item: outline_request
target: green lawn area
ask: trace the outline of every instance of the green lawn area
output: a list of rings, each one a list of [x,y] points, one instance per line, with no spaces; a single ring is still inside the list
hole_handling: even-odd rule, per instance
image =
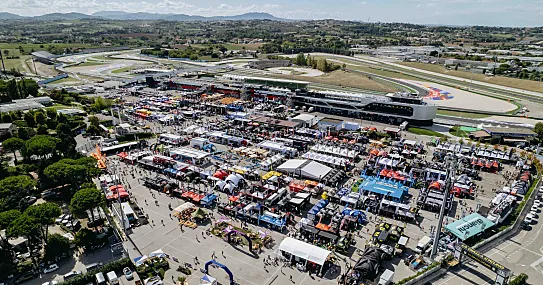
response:
[[[513,78],[502,76],[487,76],[483,74],[475,73],[476,74],[466,71],[461,71],[449,70],[444,67],[440,65],[433,64],[429,64],[417,62],[400,62],[399,64],[407,66],[421,69],[429,71],[448,75],[466,79],[471,80],[495,84],[503,86],[511,87],[530,91],[541,92],[542,88],[542,83],[537,81],[532,80],[528,80]],[[475,81],[474,84],[478,84]]]
[[[21,55],[19,59],[4,59],[4,63],[6,70],[10,70],[13,68],[22,72],[26,70],[23,66],[25,61],[31,57],[28,55]]]
[[[449,130],[449,133],[454,136],[458,137],[462,137],[465,138],[469,137],[469,132],[464,131],[459,128],[461,127],[455,126]]]
[[[130,66],[128,67],[126,67],[118,69],[112,71],[111,73],[117,74],[118,73],[124,73],[129,71],[133,69],[135,67]]]
[[[59,84],[74,85],[82,82],[80,82],[80,81],[75,78],[69,77],[67,77],[50,83],[51,84]],[[73,84],[70,84],[71,83]]]
[[[108,60],[106,61],[115,60],[117,59],[113,58],[102,56],[92,56],[89,58],[97,60]]]
[[[199,48],[206,48],[210,46],[223,46],[229,50],[242,50],[244,46],[246,50],[255,50],[259,48],[259,47],[263,45],[263,43],[257,43],[255,44],[192,44],[191,46]]]
[[[467,118],[486,118],[490,116],[490,115],[474,113],[464,112],[455,111],[445,110],[439,110],[438,109],[437,114],[442,115],[458,117]]]
[[[408,130],[410,132],[415,134],[420,135],[430,136],[444,138],[442,137],[447,137],[446,135],[427,129],[413,127],[409,127]]]
[[[82,67],[89,66],[93,66],[102,65],[106,63],[95,61],[87,61],[85,62],[84,62],[76,66]]]
[[[218,58],[213,58],[210,56],[200,56],[199,55],[198,60],[213,61],[213,62],[220,61],[220,59]]]
[[[25,51],[26,52],[30,52],[33,48],[35,51],[42,50],[47,50],[48,46],[52,45],[56,47],[60,47],[64,48],[69,47],[74,48],[72,47],[79,48],[89,48],[93,46],[91,44],[69,43],[57,43],[53,44],[49,43],[38,44],[18,43],[0,43],[0,49],[4,50],[5,49],[17,49],[17,51],[20,45]],[[96,46],[94,47],[98,47],[100,46]]]
[[[77,106],[70,106],[58,104],[59,105],[54,105],[49,107],[45,107],[46,110],[56,110],[54,111],[65,109],[81,109],[81,107]]]

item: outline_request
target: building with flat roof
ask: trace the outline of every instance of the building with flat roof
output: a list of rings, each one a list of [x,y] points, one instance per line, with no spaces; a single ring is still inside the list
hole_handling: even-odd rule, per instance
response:
[[[47,96],[41,97],[35,97],[23,99],[18,99],[8,102],[0,104],[0,113],[8,112],[13,111],[24,111],[43,108],[52,104],[51,98]]]
[[[484,129],[470,133],[469,137],[472,139],[476,139],[481,140],[488,139],[508,144],[519,144],[528,142],[535,138],[538,135],[530,129],[526,128],[514,127],[482,127]]]
[[[31,55],[33,56],[33,60],[46,64],[54,64],[54,61],[57,56],[46,51],[35,51],[37,52],[32,52]]]
[[[17,128],[17,126],[15,124],[11,123],[0,123],[0,137],[2,137],[9,134],[9,135],[13,135],[13,133]]]

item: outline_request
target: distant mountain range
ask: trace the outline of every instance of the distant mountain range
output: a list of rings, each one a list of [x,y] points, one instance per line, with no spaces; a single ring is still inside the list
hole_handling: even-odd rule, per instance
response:
[[[267,13],[254,12],[230,16],[213,16],[209,17],[181,14],[161,14],[141,12],[131,13],[120,11],[100,11],[90,15],[79,13],[53,13],[36,16],[27,17],[5,12],[0,12],[0,20],[45,20],[43,21],[57,20],[97,19],[126,20],[157,20],[180,21],[225,21],[248,20],[261,20],[284,21],[292,21],[294,20],[279,18]]]

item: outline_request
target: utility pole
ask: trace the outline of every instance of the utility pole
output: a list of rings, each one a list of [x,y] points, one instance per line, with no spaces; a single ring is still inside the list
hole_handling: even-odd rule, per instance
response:
[[[2,51],[0,49],[0,59],[2,63],[2,69],[5,74],[5,69],[4,60],[2,55]]]
[[[445,160],[446,161],[445,166],[447,170],[446,183],[443,191],[445,195],[442,206],[441,205],[440,213],[433,242],[433,245],[430,258],[435,258],[437,252],[439,241],[440,234],[445,214],[445,210],[447,202],[447,197],[454,183],[453,179],[456,180],[456,175],[458,164],[458,160],[453,156],[449,157],[446,157]]]

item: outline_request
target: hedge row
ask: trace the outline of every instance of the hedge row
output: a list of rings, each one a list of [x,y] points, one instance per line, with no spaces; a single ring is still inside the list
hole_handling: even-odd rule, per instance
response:
[[[415,275],[412,275],[399,281],[400,282],[394,284],[398,285],[402,285],[405,284],[415,278],[432,269],[441,265],[441,263],[439,262],[435,262],[431,264],[423,270],[418,271]]]
[[[117,260],[104,265],[102,267],[80,275],[70,280],[59,283],[59,285],[86,285],[90,283],[95,283],[95,274],[102,272],[105,276],[106,273],[111,271],[120,272],[123,268],[128,267],[133,270],[133,264],[129,258],[122,258],[124,259]]]

